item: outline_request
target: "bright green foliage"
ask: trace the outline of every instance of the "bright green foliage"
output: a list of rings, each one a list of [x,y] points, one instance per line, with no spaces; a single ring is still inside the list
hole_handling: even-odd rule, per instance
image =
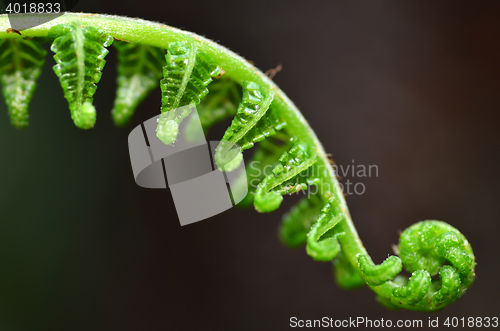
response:
[[[268,111],[275,94],[271,91],[263,91],[259,85],[253,82],[243,82],[243,97],[231,125],[226,131],[219,145],[216,149],[215,160],[219,168],[234,158],[233,153],[229,153],[230,150],[236,148],[241,151],[253,147],[254,143],[261,141],[270,136],[276,134],[276,131],[282,129],[287,123],[275,115],[272,111]]]
[[[276,117],[273,111],[269,111],[265,116],[264,115],[258,123],[258,125],[251,129],[246,136],[242,138],[239,142],[240,145],[243,150],[253,147],[255,143],[261,141],[270,136],[274,135],[277,131],[282,129],[286,124],[284,120]]]
[[[240,148],[232,148],[226,155],[225,164],[221,165],[217,164],[218,169],[219,169],[224,172],[230,172],[236,170],[241,164],[243,160],[243,156],[239,149]],[[228,142],[222,142],[223,144]]]
[[[375,292],[378,301],[387,308],[426,311],[440,310],[463,295],[474,281],[475,257],[467,240],[457,229],[440,221],[424,221],[411,226],[401,234],[396,256],[391,256],[378,266],[373,263],[357,234],[340,187],[323,147],[294,104],[263,74],[245,60],[219,45],[200,36],[154,23],[118,17],[66,13],[54,20],[59,24],[48,30],[50,25],[43,24],[22,31],[22,36],[14,34],[4,41],[8,31],[0,31],[0,75],[12,122],[17,128],[27,125],[27,108],[45,53],[32,37],[53,41],[56,64],[54,70],[59,78],[75,124],[83,129],[94,126],[96,115],[92,99],[105,62],[106,49],[113,41],[113,37],[134,42],[117,44],[119,63],[118,93],[113,112],[115,123],[125,125],[139,103],[155,85],[163,67],[161,116],[158,121],[157,136],[166,144],[174,143],[178,136],[180,123],[199,105],[200,120],[205,132],[216,123],[235,115],[216,152],[216,162],[225,172],[236,168],[242,160],[241,151],[259,143],[250,163],[246,168],[249,194],[239,205],[249,205],[252,201],[259,212],[273,211],[280,206],[284,195],[302,191],[313,185],[321,188],[308,199],[303,199],[285,216],[279,232],[282,241],[291,247],[306,244],[306,252],[317,261],[332,261],[336,280],[341,287],[351,289],[367,285]],[[246,189],[244,173],[231,189]],[[212,79],[223,74],[225,68],[230,79],[222,79],[210,86]],[[198,139],[186,126],[186,139]],[[409,277],[399,274],[403,266],[413,274]],[[0,15],[0,23],[5,24],[9,21],[6,15]],[[163,62],[161,49],[169,49]],[[242,85],[242,101],[237,83]],[[200,103],[209,91],[213,94]]]
[[[160,82],[162,90],[162,113],[183,105],[192,104],[198,105],[203,97],[208,93],[207,85],[211,82],[213,77],[217,77],[222,73],[221,69],[202,53],[197,51],[196,44],[190,45],[180,42],[169,43],[168,52],[166,55],[166,65],[163,69],[164,78]]]
[[[460,279],[466,287],[473,281],[474,267],[474,256],[470,245],[463,235],[455,228],[443,222],[437,221],[428,221],[426,222],[420,222],[415,224],[401,234],[399,246],[399,254],[406,269],[412,272],[418,270],[425,270],[429,272],[431,276],[437,275],[445,261],[449,262],[460,274]]]
[[[213,77],[217,77],[222,74],[222,69],[218,66],[209,58],[201,52],[197,51],[196,44],[187,44],[180,42],[169,43],[168,52],[166,55],[166,64],[163,68],[163,72],[164,78],[160,81],[160,85],[162,93],[162,103],[161,112],[164,113],[182,106],[191,104],[196,106],[200,104],[201,100],[209,91],[207,87]],[[166,144],[172,144],[176,137],[171,137],[171,140],[162,140]]]
[[[158,86],[158,82],[162,76],[162,67],[166,65],[165,58],[165,51],[159,48],[146,45],[130,43],[121,41],[117,41],[113,43],[118,52],[118,65],[117,90],[112,116],[115,124],[119,126],[125,125],[129,122],[137,107],[148,95],[152,90]]]
[[[237,145],[230,143],[232,142],[221,140],[215,149],[216,151],[214,157],[215,162],[218,169],[228,172],[237,169],[240,163],[243,159],[243,154],[242,156],[241,148]],[[223,150],[223,153],[217,153]]]
[[[183,119],[187,117],[192,111],[192,106],[184,106],[165,113],[162,113],[159,117],[156,132],[157,137],[164,143],[169,144],[173,143],[176,139],[178,135],[179,131],[179,126]]]
[[[239,143],[239,141],[247,137],[248,132],[255,127],[259,121],[266,113],[274,97],[274,93],[268,92],[265,96],[259,85],[253,82],[243,82],[243,98],[237,110],[236,116],[233,120],[231,126],[226,131],[222,139],[222,141],[232,142],[234,144]]]
[[[366,281],[376,292],[381,303],[392,309],[398,309],[403,308],[421,311],[435,311],[443,308],[460,297],[473,282],[475,265],[473,252],[469,244],[463,235],[453,227],[443,222],[437,221],[424,221],[412,225],[401,234],[398,250],[403,264],[412,274],[409,280],[402,276],[398,276],[391,281],[400,266],[399,258],[391,256],[380,266],[375,266],[363,255],[359,255],[359,263]],[[431,280],[431,276],[439,274],[439,279]]]
[[[290,211],[283,216],[281,225],[279,231],[279,237],[283,243],[290,247],[299,247],[305,244],[307,239],[307,235],[312,225],[317,219],[320,213],[322,205],[319,197],[315,195],[310,195],[312,196],[302,198],[296,205],[292,207]]]
[[[411,277],[409,278],[408,282],[400,287],[396,288],[393,292],[394,296],[409,305],[416,304],[424,298],[430,287],[431,282],[431,278],[428,272],[424,270],[418,270],[413,272]]]
[[[383,263],[379,265],[375,265],[369,258],[364,255],[359,255],[358,262],[360,269],[367,284],[371,286],[377,286],[395,278],[402,270],[402,264],[401,259],[396,256],[391,256],[386,259]]]
[[[308,185],[318,185],[318,179],[313,176],[318,171],[311,171],[311,174],[307,171],[316,161],[316,155],[309,148],[306,144],[300,143],[294,143],[292,147],[288,152],[284,152],[279,159],[279,164],[274,167],[271,174],[267,175],[259,184],[255,192],[254,203],[256,210],[260,212],[269,212],[275,210],[280,206],[282,199],[282,195],[294,193],[306,189]]]
[[[235,185],[237,189],[245,185],[248,187],[248,193],[244,199],[237,205],[240,207],[247,207],[253,204],[255,193],[257,186],[269,173],[279,161],[280,156],[286,151],[291,148],[291,142],[289,137],[282,132],[278,132],[276,135],[263,141],[258,144],[255,151],[246,168],[246,174],[242,173],[238,178],[238,185]],[[246,175],[246,181],[244,180]]]
[[[45,49],[35,40],[15,39],[5,39],[0,41],[0,79],[2,86],[2,92],[7,104],[12,125],[20,129],[27,127],[29,122],[29,118],[28,107],[36,87],[36,81],[40,75],[46,53]]]
[[[444,265],[440,270],[441,287],[439,291],[435,293],[432,299],[432,303],[437,306],[440,305],[455,301],[462,293],[460,276],[458,272],[452,266]]]
[[[260,120],[238,143],[244,151],[254,146],[255,143],[263,140],[266,138],[276,134],[276,132],[280,130],[285,127],[286,123],[282,118],[276,117],[275,112],[268,110],[267,112]]]
[[[331,261],[337,256],[340,251],[340,245],[337,239],[338,234],[333,231],[334,227],[342,220],[343,215],[336,201],[335,197],[332,196],[321,210],[321,212],[317,220],[313,225],[308,233],[306,251],[314,260],[321,261]]]
[[[96,119],[96,112],[94,106],[89,101],[85,101],[81,106],[78,118],[78,121],[74,123],[81,128],[85,129],[87,128],[91,128],[95,125]]]
[[[51,49],[55,54],[54,57],[56,64],[53,68],[59,79],[70,108],[72,118],[76,126],[84,129],[88,129],[94,126],[96,118],[95,108],[92,104],[94,94],[97,88],[96,84],[100,81],[101,73],[106,61],[104,59],[108,52],[107,47],[113,43],[113,37],[108,34],[93,27],[88,26],[84,27],[78,21],[74,21],[73,24],[56,25],[50,29],[49,36],[55,39],[52,44]]]
[[[231,80],[223,77],[216,80],[208,86],[209,93],[208,94],[197,107],[197,110],[199,117],[205,136],[206,136],[211,127],[220,122],[235,115],[238,103],[241,97],[237,84]],[[197,129],[197,122],[194,117],[190,117],[186,126],[185,133],[186,139],[192,142],[196,142],[204,139],[204,138]]]

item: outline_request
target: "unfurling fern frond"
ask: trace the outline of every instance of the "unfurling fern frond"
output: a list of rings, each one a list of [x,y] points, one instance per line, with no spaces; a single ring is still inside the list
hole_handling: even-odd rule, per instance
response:
[[[165,65],[165,53],[162,49],[146,45],[130,43],[121,41],[115,41],[114,46],[118,51],[118,64],[117,91],[112,116],[115,124],[119,126],[125,125],[129,122],[137,107],[158,84],[159,79],[163,76],[161,68]]]
[[[34,92],[36,88],[36,82],[40,75],[46,53],[45,49],[35,40],[15,39],[5,39],[0,41],[0,79],[2,86],[2,91],[8,107],[11,123],[17,128],[21,129],[27,127],[29,122],[29,117],[28,108]]]
[[[446,261],[450,263],[457,271],[464,286],[468,286],[473,281],[474,267],[474,256],[471,248],[468,242],[462,234],[455,228],[443,222],[437,221],[428,221],[416,223],[401,234],[399,246],[399,254],[404,264],[405,268],[411,272],[422,269],[427,270],[431,276],[437,275],[440,270],[440,266]]]
[[[312,170],[310,174],[307,170],[317,162],[317,156],[305,143],[294,143],[292,147],[288,152],[284,152],[279,159],[280,163],[274,167],[271,174],[265,177],[259,184],[255,192],[254,203],[256,210],[260,212],[270,212],[278,208],[283,200],[282,195],[294,193],[303,190],[307,189],[308,185],[318,185],[319,178],[315,177],[319,172]]]
[[[226,131],[220,143],[216,149],[215,160],[220,169],[224,167],[227,171],[231,171],[232,166],[228,166],[229,162],[234,163],[235,154],[252,147],[255,143],[264,139],[276,133],[276,131],[282,129],[286,124],[285,120],[278,117],[269,109],[274,97],[274,91],[263,91],[259,85],[253,82],[247,81],[243,83],[243,97],[231,125]]]
[[[166,144],[173,144],[177,139],[181,122],[198,106],[199,118],[205,132],[213,125],[234,115],[234,119],[217,147],[214,160],[222,171],[229,171],[238,166],[242,159],[242,151],[259,143],[249,165],[229,187],[238,197],[248,190],[249,194],[239,205],[243,206],[253,203],[258,212],[271,212],[279,207],[284,195],[306,190],[312,185],[319,189],[304,198],[284,216],[279,235],[283,243],[294,248],[306,243],[306,251],[314,260],[333,261],[335,279],[340,286],[351,289],[367,285],[376,293],[379,302],[389,308],[428,311],[440,310],[463,295],[475,279],[475,257],[467,240],[457,229],[443,222],[427,221],[417,223],[402,232],[395,256],[391,256],[379,265],[375,265],[361,242],[350,216],[345,199],[330,162],[320,142],[298,109],[270,79],[248,62],[220,45],[195,34],[145,21],[106,16],[65,13],[49,31],[50,24],[44,24],[7,36],[8,31],[0,30],[0,75],[12,122],[17,127],[27,126],[27,106],[32,96],[45,52],[35,40],[53,40],[52,48],[56,62],[54,69],[61,83],[75,124],[83,129],[93,127],[96,117],[92,101],[104,65],[108,47],[115,39],[128,40],[132,43],[118,42],[118,91],[113,112],[114,123],[121,125],[128,122],[138,104],[154,87],[161,76],[162,105],[156,135]],[[186,140],[197,141],[199,137],[190,128],[190,122],[186,127]],[[411,273],[410,277],[399,274],[403,266]],[[214,79],[226,72],[227,77],[209,85]],[[0,14],[0,23],[8,24],[8,17]],[[163,60],[163,48],[168,50]],[[210,90],[210,95],[200,103]]]
[[[90,26],[83,27],[78,21],[74,21],[73,24],[63,24],[52,27],[49,33],[50,37],[54,38],[51,49],[55,53],[54,58],[57,64],[54,67],[54,71],[59,78],[65,97],[68,101],[72,119],[77,127],[84,129],[88,129],[94,126],[96,118],[95,108],[92,104],[94,94],[101,77],[101,72],[106,62],[104,59],[108,52],[107,47],[113,43],[113,37],[106,33],[100,30]]]
[[[375,266],[368,257],[363,254],[358,255],[359,265],[366,283],[377,293],[379,301],[388,307],[395,309],[405,308],[410,310],[429,311],[440,310],[464,294],[474,280],[475,257],[467,240],[457,229],[443,222],[437,221],[424,221],[415,224],[405,230],[400,237],[400,242],[397,250],[400,257],[390,256],[381,265]],[[409,279],[404,276],[396,276],[403,267],[413,273]],[[431,280],[431,276],[440,275],[440,280]]]
[[[208,57],[203,52],[199,52],[195,43],[189,44],[179,42],[169,43],[168,52],[166,55],[166,64],[163,69],[164,79],[161,80],[160,85],[162,92],[162,103],[161,112],[164,113],[185,105],[191,104],[196,106],[200,104],[201,100],[209,91],[207,87],[213,77],[217,77],[223,73],[222,69],[218,66]],[[178,133],[179,122],[174,122],[167,120],[158,124],[157,131],[157,137],[166,144],[172,144],[175,140],[177,136],[160,136],[162,132],[172,132],[175,126]],[[168,125],[168,130],[162,127]]]

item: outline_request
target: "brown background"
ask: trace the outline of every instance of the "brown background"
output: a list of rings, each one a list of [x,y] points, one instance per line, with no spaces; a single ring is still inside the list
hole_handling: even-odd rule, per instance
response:
[[[0,104],[0,259],[0,330],[276,330],[288,328],[289,318],[313,319],[326,316],[338,319],[361,316],[373,319],[419,319],[455,317],[499,316],[499,195],[500,19],[500,2],[424,1],[298,1],[274,2],[152,1],[109,3],[102,1],[81,1],[75,10],[142,17],[192,31],[215,40],[241,54],[265,71],[282,62],[283,70],[274,79],[302,111],[328,151],[339,165],[358,164],[379,166],[379,177],[343,179],[365,183],[366,194],[346,197],[362,241],[376,262],[382,262],[398,239],[397,232],[422,219],[446,220],[467,236],[477,257],[477,281],[466,295],[440,313],[391,312],[375,302],[374,294],[366,288],[353,292],[341,290],[333,282],[330,264],[311,261],[303,249],[289,251],[280,244],[275,234],[282,214],[298,199],[289,196],[279,211],[266,215],[234,209],[193,225],[180,227],[169,190],[145,190],[134,184],[128,156],[127,135],[134,126],[158,113],[161,101],[158,88],[139,109],[132,124],[124,129],[113,128],[109,113],[114,99],[116,54],[112,49],[94,100],[99,115],[96,128],[87,133],[77,129],[72,122],[49,56],[31,107],[31,125],[22,133],[9,126],[4,104]],[[209,138],[216,139],[225,131],[222,125]]]

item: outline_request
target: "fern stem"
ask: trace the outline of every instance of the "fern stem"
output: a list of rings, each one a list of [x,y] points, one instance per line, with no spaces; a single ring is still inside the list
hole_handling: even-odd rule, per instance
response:
[[[76,92],[76,104],[80,106],[83,102],[82,103],[83,88],[85,80],[85,61],[84,42],[84,38],[82,28],[80,23],[77,20],[72,23],[75,29],[75,34],[76,56],[78,69],[77,74],[78,85],[78,89]]]
[[[292,101],[267,76],[245,59],[228,49],[206,38],[191,32],[185,31],[159,23],[144,20],[111,15],[80,13],[72,13],[68,12],[44,24],[25,30],[21,31],[21,35],[6,32],[10,25],[7,15],[0,15],[0,38],[47,37],[51,27],[60,24],[72,24],[76,19],[84,26],[93,26],[111,35],[116,39],[158,47],[166,49],[171,42],[180,41],[196,44],[197,49],[214,58],[225,71],[225,76],[229,77],[241,84],[245,80],[254,82],[275,92],[273,105],[281,117],[285,118],[287,125],[287,130],[297,136],[298,140],[306,143],[314,148],[318,156],[317,166],[323,171],[319,175],[322,185],[320,196],[325,204],[333,194],[339,203],[345,217],[338,225],[340,231],[346,233],[339,238],[344,253],[351,264],[357,268],[357,254],[368,255],[358,235],[353,223],[341,188],[322,145],[306,120]],[[24,18],[28,23],[32,20],[50,16],[49,14],[41,15],[18,14],[20,22]]]

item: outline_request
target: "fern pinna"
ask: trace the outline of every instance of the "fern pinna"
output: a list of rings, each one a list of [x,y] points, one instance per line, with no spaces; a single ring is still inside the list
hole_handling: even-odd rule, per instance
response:
[[[45,59],[46,52],[40,44],[40,43],[34,40],[14,39],[4,39],[0,41],[0,78],[3,90],[3,94],[8,106],[12,125],[18,128],[25,128],[28,124],[29,118],[28,107],[36,87],[36,81],[40,75]]]
[[[101,72],[106,62],[104,59],[109,52],[106,47],[112,45],[113,39],[110,35],[91,26],[82,26],[77,20],[70,24],[63,24],[54,26],[49,32],[49,37],[54,39],[51,49],[55,53],[54,57],[56,64],[54,67],[54,71],[59,78],[65,97],[68,101],[72,119],[74,120],[76,126],[85,129],[93,127],[96,120],[96,114],[94,106],[92,104],[94,94],[101,77]]]
[[[92,100],[105,63],[104,59],[114,38],[118,56],[118,91],[112,115],[116,125],[126,124],[139,104],[155,86],[160,85],[162,93],[161,115],[158,122],[157,135],[165,144],[174,144],[179,134],[185,134],[187,139],[198,139],[187,124],[185,132],[179,132],[179,125],[189,114],[192,108],[183,105],[199,106],[200,118],[205,131],[215,124],[229,117],[235,117],[216,150],[216,163],[223,171],[230,171],[240,163],[242,150],[257,147],[251,159],[259,163],[260,169],[248,168],[249,193],[240,205],[253,203],[258,212],[270,212],[278,209],[285,195],[316,187],[283,217],[279,235],[282,242],[290,247],[305,246],[307,254],[317,261],[332,261],[336,282],[343,288],[351,289],[366,285],[374,291],[380,303],[389,308],[428,311],[440,310],[464,294],[474,281],[475,258],[467,239],[454,227],[439,221],[422,221],[403,231],[395,251],[398,256],[391,256],[379,265],[375,264],[362,244],[351,219],[343,194],[328,157],[313,131],[296,107],[272,81],[250,63],[227,49],[201,36],[153,22],[113,16],[68,13],[49,22],[17,33],[8,33],[8,19],[4,14],[0,19],[0,50],[0,78],[13,125],[19,128],[27,126],[27,108],[43,63],[45,52],[38,43],[51,40],[56,62],[54,69],[59,78],[75,124],[84,130],[94,126],[96,115]],[[404,268],[411,273],[409,277],[399,273]],[[271,172],[260,171],[270,168]]]

